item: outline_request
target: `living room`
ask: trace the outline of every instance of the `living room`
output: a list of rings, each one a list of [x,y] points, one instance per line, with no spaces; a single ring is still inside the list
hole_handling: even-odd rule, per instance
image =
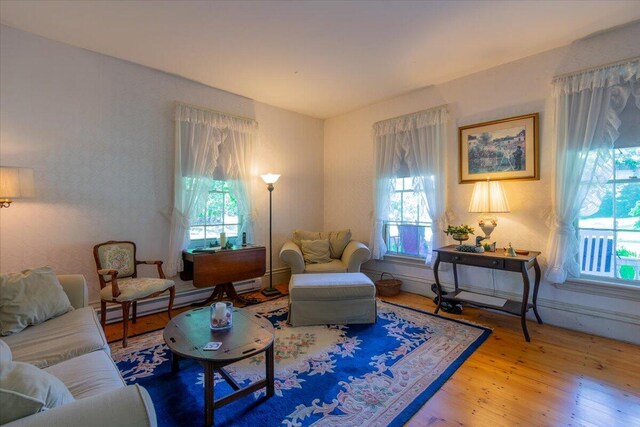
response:
[[[465,38],[439,39],[440,49],[423,58],[405,46],[398,52],[398,68],[405,86],[389,89],[372,80],[364,98],[339,79],[340,67],[323,66],[311,57],[328,58],[344,36],[341,60],[372,48],[346,28],[352,22],[392,20],[397,25],[446,12],[458,17],[467,1],[447,9],[439,2],[401,3],[395,16],[391,4],[374,2],[333,4],[249,3],[210,3],[195,28],[204,28],[210,13],[237,18],[225,23],[224,30],[243,25],[266,33],[298,56],[282,59],[282,68],[273,65],[281,59],[260,54],[260,44],[269,40],[249,40],[258,47],[229,60],[241,64],[234,73],[218,71],[219,83],[211,83],[207,70],[224,61],[218,56],[199,58],[199,45],[173,60],[190,33],[172,35],[171,19],[198,16],[199,4],[191,2],[183,12],[176,2],[144,6],[144,2],[103,3],[1,2],[0,7],[0,165],[32,168],[36,196],[17,200],[0,211],[0,270],[2,274],[50,265],[57,274],[82,274],[87,282],[89,305],[100,311],[100,286],[92,249],[96,244],[110,240],[135,241],[140,259],[163,260],[168,269],[173,196],[176,102],[258,122],[258,135],[254,149],[250,193],[255,217],[249,243],[264,246],[274,256],[261,283],[268,285],[270,270],[275,284],[289,284],[290,268],[279,258],[279,251],[295,230],[351,230],[352,238],[371,247],[375,175],[373,127],[378,122],[446,106],[448,117],[442,142],[448,225],[468,224],[478,229],[478,213],[468,212],[474,185],[459,182],[459,128],[538,112],[539,179],[501,181],[510,206],[510,213],[498,213],[499,224],[491,236],[498,246],[539,251],[543,275],[537,300],[543,326],[529,313],[530,344],[523,339],[518,318],[464,306],[463,318],[495,330],[483,347],[507,328],[521,350],[504,357],[511,368],[527,353],[544,352],[554,332],[579,350],[595,340],[602,347],[617,348],[627,362],[618,362],[616,352],[576,363],[590,365],[611,363],[613,386],[603,394],[618,399],[626,418],[567,416],[545,421],[539,416],[528,420],[533,425],[630,425],[640,419],[637,409],[640,372],[636,366],[621,380],[618,370],[640,356],[639,271],[629,280],[612,277],[571,277],[560,285],[545,280],[556,177],[553,79],[640,58],[640,8],[637,2],[579,2],[589,13],[571,11],[576,2],[556,2],[559,9],[525,40],[538,40],[517,50],[519,40],[504,46],[465,49],[470,58],[448,56],[449,47],[471,43]],[[432,313],[434,273],[423,259],[387,256],[364,263],[360,270],[375,282],[384,271],[402,281],[401,304],[421,298],[418,308]],[[464,267],[457,272],[462,286],[506,299],[522,294],[522,277],[516,273]],[[327,12],[339,7],[347,22],[342,31],[322,42],[325,22],[311,12]],[[177,287],[175,307],[186,306],[210,293],[172,275]],[[444,412],[459,410],[444,403],[455,400],[436,394],[412,425],[429,424],[429,405],[445,405],[431,412],[438,421]],[[301,54],[295,39],[308,30],[326,50]],[[472,385],[463,400],[478,411],[497,415],[499,403],[488,409],[478,402],[480,389]],[[166,310],[167,295],[139,308],[139,315]],[[121,334],[119,305],[109,305],[108,321]],[[270,172],[281,174],[271,194],[259,175]],[[451,268],[440,271],[440,280],[447,291],[455,286]],[[589,371],[574,371],[567,381],[594,381]],[[476,418],[462,409],[468,425],[484,425],[493,417]],[[500,16],[520,17],[516,2],[506,4]],[[507,25],[507,21],[481,22],[460,18],[460,25]],[[390,41],[394,36],[382,32],[373,42],[391,50]],[[354,59],[346,67],[363,70],[378,64]],[[405,44],[435,34],[421,27]],[[253,27],[237,17],[243,12],[265,25]],[[503,425],[527,422],[511,411]],[[592,398],[596,413],[605,413],[603,400]],[[557,358],[568,363],[580,353],[563,353]],[[292,14],[300,18],[300,27],[289,27]],[[466,14],[485,17],[482,6]],[[265,67],[264,78],[255,77],[261,66]],[[578,338],[565,334],[564,329],[580,333]],[[420,76],[435,68],[427,81]],[[469,385],[474,382],[473,374],[467,371]],[[110,19],[123,19],[117,28]],[[155,267],[140,267],[151,274]]]

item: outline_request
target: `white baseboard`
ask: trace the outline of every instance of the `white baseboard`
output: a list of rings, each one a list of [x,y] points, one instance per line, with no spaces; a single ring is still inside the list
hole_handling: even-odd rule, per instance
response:
[[[640,315],[613,311],[601,308],[558,301],[538,297],[538,307],[543,323],[591,334],[633,343],[640,344],[640,336],[637,332],[640,325]],[[424,277],[405,275],[394,272],[394,276],[402,281],[402,290],[431,298],[435,296],[431,289],[431,284],[435,282],[433,270],[424,270]],[[496,291],[495,296],[505,298],[519,300],[522,296],[511,292]],[[370,269],[362,269],[363,273],[367,274],[374,282],[380,278],[381,271]],[[487,292],[486,288],[465,284],[463,289],[479,292]],[[454,290],[454,283],[441,282],[444,290],[449,291]],[[535,320],[534,314],[530,311],[528,317]]]

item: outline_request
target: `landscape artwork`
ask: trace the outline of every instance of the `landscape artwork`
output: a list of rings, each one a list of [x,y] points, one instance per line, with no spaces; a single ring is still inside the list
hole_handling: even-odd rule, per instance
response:
[[[532,179],[538,179],[537,144],[537,113],[529,115],[461,127],[459,136],[460,148],[460,183],[473,182],[489,178],[493,180]]]

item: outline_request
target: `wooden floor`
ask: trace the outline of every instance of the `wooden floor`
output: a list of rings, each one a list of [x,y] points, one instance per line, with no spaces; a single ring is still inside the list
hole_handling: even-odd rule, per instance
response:
[[[412,426],[619,426],[640,426],[640,347],[552,326],[528,322],[532,342],[528,343],[523,339],[519,318],[465,306],[463,315],[442,315],[458,319],[464,319],[493,328],[493,332],[488,339],[455,373],[447,382],[420,410],[407,425]],[[161,328],[169,321],[164,313],[140,318],[137,324],[130,326],[130,335]],[[408,293],[402,293],[397,296],[383,299],[432,312],[434,308],[432,301],[425,297]],[[120,323],[107,325],[106,334],[110,341],[121,338],[122,330]]]

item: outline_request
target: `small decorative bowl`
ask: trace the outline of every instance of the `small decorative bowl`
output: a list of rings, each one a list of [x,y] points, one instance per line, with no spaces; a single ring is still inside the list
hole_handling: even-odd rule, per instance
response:
[[[515,250],[516,254],[521,255],[528,255],[529,253],[529,251],[527,250],[517,249]]]

